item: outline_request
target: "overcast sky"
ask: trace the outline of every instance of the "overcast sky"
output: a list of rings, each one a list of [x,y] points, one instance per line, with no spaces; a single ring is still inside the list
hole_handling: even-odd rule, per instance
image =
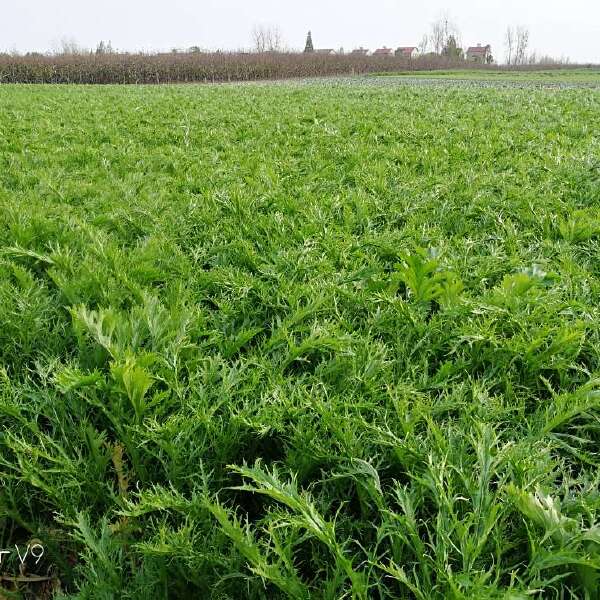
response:
[[[504,58],[503,34],[508,25],[523,24],[531,30],[531,51],[554,56],[568,56],[574,62],[600,62],[600,0],[295,0],[96,0],[0,0],[0,50],[45,51],[57,46],[62,37],[72,38],[85,47],[95,46],[99,40],[111,40],[115,48],[127,50],[184,48],[194,45],[209,49],[235,49],[251,46],[251,31],[256,24],[278,25],[288,46],[292,48],[303,48],[307,30],[312,29],[315,47],[351,49],[360,46],[369,47],[417,45],[434,20],[446,12],[459,28],[463,45],[490,43],[497,59]]]

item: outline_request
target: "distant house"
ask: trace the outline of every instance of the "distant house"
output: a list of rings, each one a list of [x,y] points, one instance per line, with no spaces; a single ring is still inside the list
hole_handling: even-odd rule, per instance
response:
[[[351,55],[358,56],[368,56],[369,54],[369,50],[365,48],[361,47],[356,49],[352,50]]]
[[[390,48],[384,47],[378,49],[374,51],[373,56],[378,56],[389,57],[393,56],[393,50]]]
[[[481,46],[483,45],[479,44],[475,47],[469,47],[466,54],[466,58],[468,62],[472,62],[477,63],[486,64],[490,61],[492,56],[491,51],[491,46],[489,45]]]
[[[418,47],[398,47],[394,54],[398,57],[409,58],[411,59],[416,57],[418,53]]]
[[[314,53],[322,55],[335,55],[336,53],[337,52],[333,49],[316,49],[315,48]]]

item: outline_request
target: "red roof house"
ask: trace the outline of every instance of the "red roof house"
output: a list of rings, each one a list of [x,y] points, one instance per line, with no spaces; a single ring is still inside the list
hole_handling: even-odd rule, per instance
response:
[[[485,64],[490,60],[491,56],[491,46],[489,45],[482,46],[480,43],[476,47],[472,47],[468,48],[466,55],[467,61],[471,62],[475,62]]]
[[[414,58],[418,53],[418,47],[398,47],[394,54],[398,57],[410,58]]]

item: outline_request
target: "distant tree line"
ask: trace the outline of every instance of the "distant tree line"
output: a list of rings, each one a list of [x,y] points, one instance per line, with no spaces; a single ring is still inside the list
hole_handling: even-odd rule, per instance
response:
[[[280,30],[278,26],[272,26],[258,25],[260,26],[255,26],[252,32],[253,46],[253,50],[258,53],[267,52],[284,52],[284,47],[283,38]]]
[[[31,83],[155,83],[231,81],[363,74],[377,72],[455,68],[486,68],[486,64],[466,62],[459,29],[446,15],[433,22],[429,32],[420,39],[418,58],[407,57],[399,53],[395,56],[368,56],[365,49],[347,55],[340,51],[331,55],[314,49],[312,33],[308,35],[303,53],[289,50],[278,27],[271,25],[256,26],[252,32],[252,48],[248,51],[229,52],[204,50],[198,45],[183,50],[173,49],[169,52],[145,53],[128,53],[115,50],[110,41],[100,41],[94,49],[85,49],[69,38],[62,39],[49,54],[31,52],[24,55],[0,53],[0,82]],[[528,28],[521,26],[511,26],[505,32],[506,68],[525,68],[529,65],[557,66],[569,64],[569,60],[528,54],[530,34]],[[490,52],[485,52],[485,63],[492,63],[494,59]]]
[[[458,60],[465,58],[464,51],[461,46],[461,39],[459,27],[445,14],[432,24],[430,32],[422,37],[419,47],[421,54],[431,53],[444,56]],[[506,64],[514,66],[527,64],[535,62],[536,57],[528,54],[530,35],[529,29],[524,26],[508,26],[505,34]],[[493,56],[489,54],[485,60],[489,64],[494,62]],[[565,59],[552,59],[556,63],[563,62]]]
[[[417,46],[420,56],[432,60],[436,56],[458,63],[467,59],[462,43],[460,30],[448,15],[443,15],[431,24],[430,31],[423,36]],[[534,53],[529,54],[530,32],[524,25],[508,26],[504,35],[505,61],[508,66],[520,66],[530,64],[545,64],[549,65],[570,64],[569,59],[564,57],[557,58],[546,56],[539,56]],[[293,54],[285,42],[280,28],[276,25],[256,25],[251,32],[252,46],[249,51],[238,51],[239,54],[253,53],[260,54],[268,53],[283,54]],[[92,49],[82,47],[72,38],[64,37],[54,47],[50,55],[57,56],[87,56],[91,55],[102,56],[118,54],[143,54],[116,52],[111,42],[102,40]],[[233,54],[229,52],[211,52],[196,45],[185,49],[172,49],[170,54]],[[303,54],[315,52],[312,35],[310,31]],[[496,63],[490,51],[485,57],[485,64]],[[24,57],[40,57],[45,55],[38,52],[27,52]],[[343,54],[343,49],[339,49],[336,53]],[[151,54],[162,55],[159,51]],[[16,51],[11,55],[19,55]]]

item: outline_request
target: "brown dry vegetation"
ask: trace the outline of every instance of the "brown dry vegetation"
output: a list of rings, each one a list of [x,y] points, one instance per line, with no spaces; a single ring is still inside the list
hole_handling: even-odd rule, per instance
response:
[[[375,72],[387,72],[461,67],[484,68],[484,65],[475,65],[431,55],[412,60],[399,57],[382,57],[346,55],[330,56],[287,53],[215,53],[128,54],[109,54],[105,55],[81,54],[50,56],[39,55],[25,56],[0,55],[0,83],[76,83],[99,84],[134,84],[242,81],[304,77],[367,74]]]

